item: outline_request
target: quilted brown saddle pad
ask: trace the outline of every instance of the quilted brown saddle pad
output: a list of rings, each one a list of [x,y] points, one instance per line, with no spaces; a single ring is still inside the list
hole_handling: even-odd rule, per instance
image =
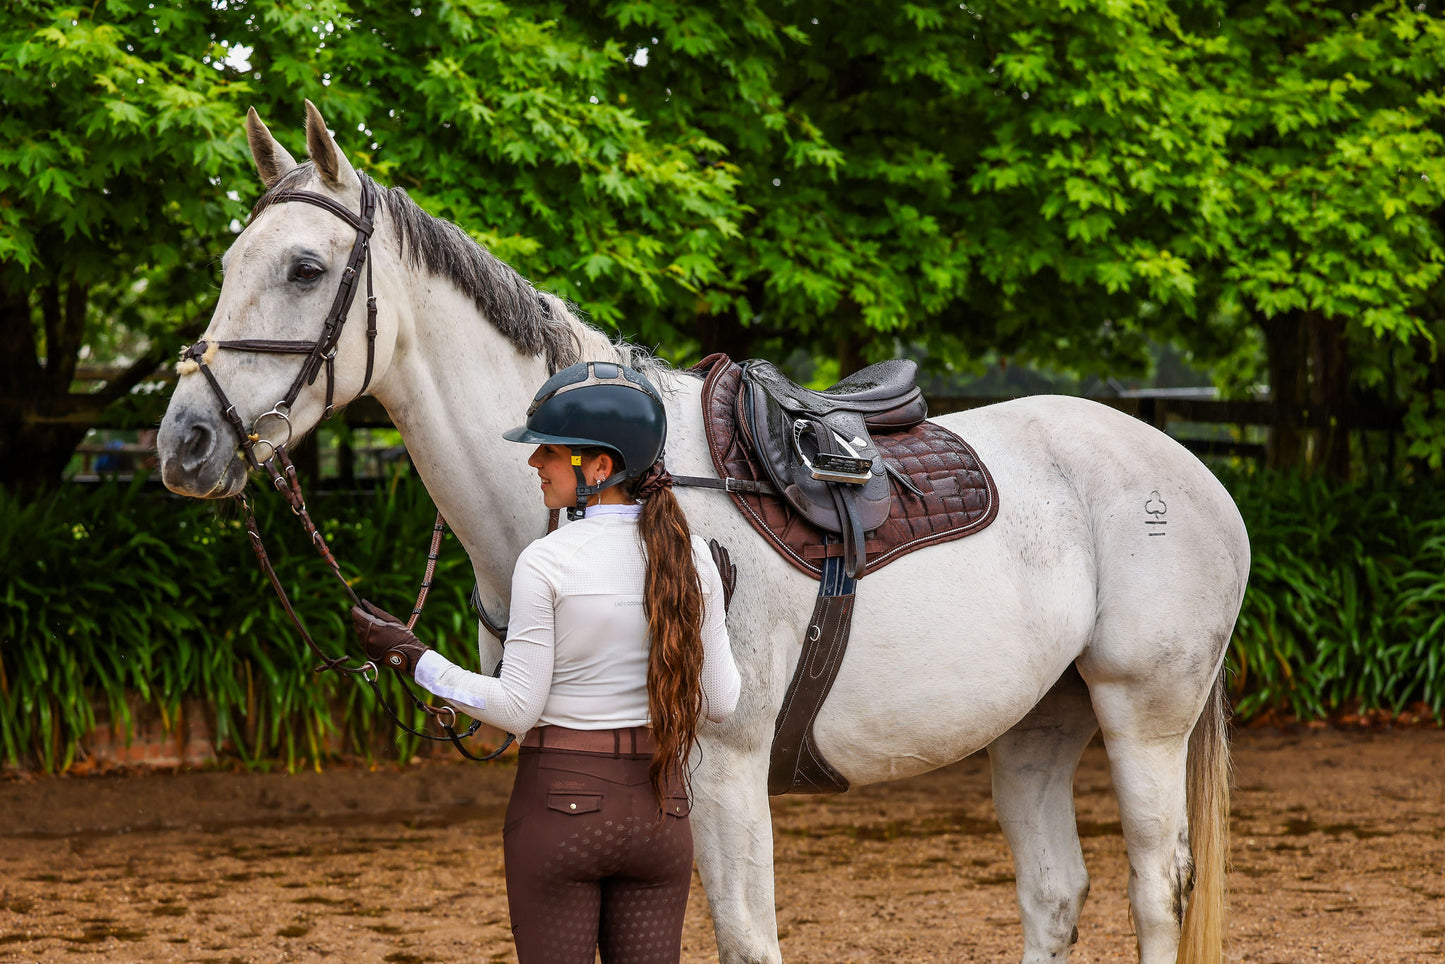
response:
[[[872,439],[888,464],[908,479],[915,492],[889,477],[894,499],[887,519],[866,537],[866,575],[917,549],[964,537],[985,528],[997,515],[998,492],[989,472],[966,441],[936,423],[923,421],[904,431],[880,435],[875,428]],[[740,431],[741,366],[724,355],[714,353],[689,370],[704,377],[702,404],[706,436],[713,464],[720,477],[767,483],[768,477]],[[822,575],[822,558],[843,551],[836,541],[826,544],[822,533],[778,496],[733,492],[728,493],[748,520],[792,565],[816,579]]]

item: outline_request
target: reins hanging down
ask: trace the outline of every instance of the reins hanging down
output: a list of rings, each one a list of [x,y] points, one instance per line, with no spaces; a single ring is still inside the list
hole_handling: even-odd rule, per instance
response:
[[[241,506],[249,539],[257,560],[302,639],[320,661],[314,672],[334,671],[351,678],[358,678],[368,686],[391,721],[406,733],[433,742],[449,741],[467,759],[483,762],[498,758],[511,744],[515,737],[509,733],[503,744],[490,754],[478,757],[461,742],[476,732],[482,724],[475,720],[462,733],[456,730],[457,714],[449,705],[436,706],[421,700],[404,680],[401,684],[413,706],[435,720],[445,735],[440,737],[417,729],[404,722],[379,688],[377,666],[369,660],[353,666],[347,656],[329,657],[309,633],[293,608],[265,549],[253,510],[243,491],[235,497]],[[319,553],[354,604],[360,604],[360,599],[341,573],[339,564],[308,512],[294,466],[283,447],[278,447],[272,457],[263,463],[275,486],[283,495]],[[432,586],[442,538],[446,527],[444,518],[438,513],[428,554],[425,572],[407,626],[410,630],[416,625]],[[493,675],[500,674],[500,661]]]
[[[303,388],[314,383],[324,364],[326,373],[325,419],[333,415],[335,382],[334,361],[341,333],[355,298],[357,276],[365,263],[367,292],[367,360],[360,395],[368,389],[374,368],[377,307],[373,291],[369,242],[374,226],[377,189],[370,179],[360,174],[362,208],[359,216],[328,196],[308,191],[280,191],[268,198],[266,205],[294,200],[322,207],[355,227],[357,234],[320,336],[315,342],[256,339],[198,342],[181,351],[182,364],[195,364],[219,400],[225,419],[238,436],[239,448],[253,469],[264,470],[299,519],[313,544],[355,606],[362,602],[341,573],[339,563],[309,515],[296,472],[287,451],[292,435],[290,410]],[[445,735],[439,736],[415,729],[403,721],[378,687],[378,667],[369,660],[353,666],[347,656],[328,657],[308,632],[290,602],[264,546],[254,512],[243,491],[235,497],[240,504],[251,545],[261,567],[305,644],[321,661],[314,671],[332,671],[364,681],[394,724],[409,734],[432,742],[450,741],[465,758],[480,762],[498,758],[516,738],[511,733],[497,750],[483,757],[471,753],[461,741],[477,732],[481,722],[474,720],[464,732],[456,731],[457,713],[450,705],[435,706],[419,698],[403,679],[401,686],[414,706],[436,721]],[[284,397],[246,427],[208,364],[218,349],[307,356]],[[407,627],[415,627],[431,587],[446,523],[438,512],[425,573]],[[285,439],[276,443],[261,437],[259,427],[268,418],[279,419],[286,427]],[[483,625],[494,634],[505,631],[478,606]],[[256,445],[265,443],[271,451],[265,459],[257,458]],[[493,675],[500,675],[500,661]]]

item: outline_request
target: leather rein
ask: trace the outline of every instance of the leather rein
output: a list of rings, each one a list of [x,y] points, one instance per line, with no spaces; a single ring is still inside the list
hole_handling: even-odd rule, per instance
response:
[[[356,296],[356,282],[363,263],[366,270],[367,304],[367,357],[364,380],[357,397],[366,393],[373,373],[377,309],[368,247],[373,230],[377,188],[369,178],[360,174],[362,204],[359,216],[328,196],[308,191],[278,191],[253,213],[253,217],[275,202],[297,201],[321,207],[350,224],[358,232],[320,336],[314,341],[249,339],[208,342],[203,339],[181,351],[181,360],[195,363],[220,401],[225,419],[238,436],[240,450],[252,468],[265,471],[276,489],[284,496],[315,548],[355,605],[362,602],[344,576],[325,539],[309,515],[296,470],[287,450],[292,437],[290,410],[303,388],[314,383],[324,366],[326,374],[326,400],[323,418],[330,418],[334,410],[334,361],[340,336]],[[516,738],[510,732],[501,746],[485,757],[472,754],[461,741],[475,733],[481,724],[475,720],[463,731],[457,732],[457,713],[450,705],[432,705],[419,698],[403,680],[401,685],[414,707],[434,719],[446,735],[439,736],[416,729],[403,721],[379,689],[377,665],[369,660],[353,666],[348,656],[330,657],[318,645],[295,612],[266,551],[253,510],[243,490],[235,497],[241,508],[251,546],[262,569],[303,641],[321,661],[314,672],[333,671],[366,683],[393,723],[407,734],[433,742],[450,741],[466,759],[482,762],[498,758]],[[264,353],[305,355],[302,366],[283,399],[261,415],[247,428],[207,363],[217,349]],[[431,587],[446,523],[438,511],[419,595],[406,625],[409,630],[416,625]],[[474,591],[472,601],[485,628],[504,642],[507,627],[489,617]],[[278,443],[262,438],[259,430],[264,419],[279,419],[286,428],[286,438]],[[258,457],[256,447],[263,444],[271,450],[264,459]],[[493,675],[500,675],[500,661]]]

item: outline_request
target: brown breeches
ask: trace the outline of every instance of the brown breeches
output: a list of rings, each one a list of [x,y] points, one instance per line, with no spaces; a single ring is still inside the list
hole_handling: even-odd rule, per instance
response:
[[[680,786],[671,789],[661,813],[648,777],[650,754],[600,753],[523,746],[505,823],[504,846],[508,901],[519,964],[592,964],[597,949],[604,964],[672,964],[680,959],[682,925],[691,881],[693,851],[687,798]]]

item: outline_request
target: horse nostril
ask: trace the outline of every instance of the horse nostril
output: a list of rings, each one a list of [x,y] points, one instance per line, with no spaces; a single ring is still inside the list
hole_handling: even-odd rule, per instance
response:
[[[212,450],[214,437],[212,430],[203,424],[197,423],[192,426],[186,434],[179,447],[178,454],[183,468],[188,472],[194,472],[204,463]]]

